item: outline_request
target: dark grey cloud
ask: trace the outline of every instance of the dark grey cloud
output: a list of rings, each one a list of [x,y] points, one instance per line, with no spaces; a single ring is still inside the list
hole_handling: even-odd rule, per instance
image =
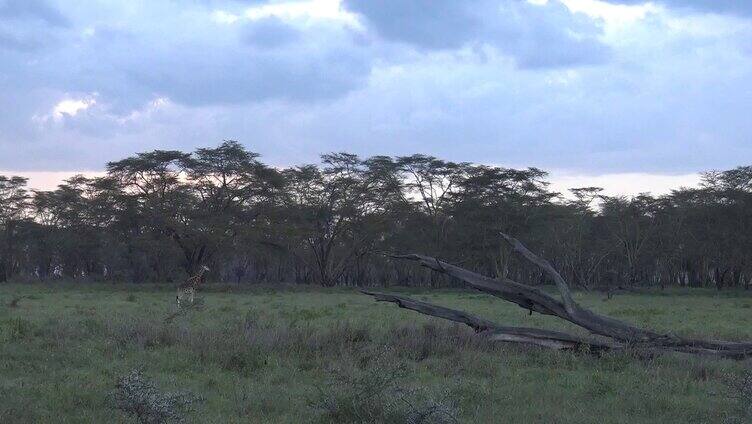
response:
[[[139,66],[130,70],[130,75],[136,82],[154,92],[188,105],[197,105],[239,103],[279,99],[308,102],[334,98],[362,85],[370,69],[370,61],[364,54],[354,51],[328,51],[312,54],[314,52],[288,53],[265,50],[239,50],[228,56],[226,51],[205,51],[179,55],[149,57],[150,67]]]
[[[144,16],[141,25],[125,26],[121,23],[92,25],[73,31],[59,31],[59,46],[36,53],[33,62],[18,55],[0,63],[0,71],[6,69],[14,88],[42,86],[64,92],[99,93],[113,109],[123,112],[135,108],[156,96],[168,97],[174,101],[190,105],[232,104],[273,100],[312,102],[334,98],[363,85],[370,72],[373,56],[369,46],[361,42],[351,29],[341,24],[325,25],[312,23],[295,25],[274,17],[239,21],[233,24],[222,24],[211,21],[209,10],[199,15],[200,20],[186,24],[180,20],[195,19],[197,14],[182,16]],[[21,25],[17,25],[7,34],[0,26],[0,49],[23,51],[50,44],[18,37]]]
[[[388,0],[376,2],[368,0],[345,0],[344,4],[350,10],[359,14],[385,39],[409,44],[424,49],[455,49],[469,45],[490,45],[513,57],[521,67],[556,67],[600,63],[608,59],[608,48],[598,40],[601,30],[593,21],[572,13],[561,3],[552,1],[545,5],[536,5],[519,0],[442,1],[420,0]]]
[[[19,53],[32,53],[36,54],[45,49],[57,48],[62,34],[66,31],[58,27],[53,27],[43,21],[25,21],[18,23],[11,22],[0,19],[0,50],[13,51]],[[13,58],[5,58],[6,65]],[[0,68],[2,68],[2,63],[0,63]]]
[[[176,49],[170,44],[151,49],[136,61],[131,61],[121,66],[135,82],[152,93],[157,93],[185,104],[194,105],[237,103],[272,100],[284,100],[312,102],[335,98],[363,85],[370,71],[373,57],[367,46],[358,43],[346,27],[313,26],[297,28],[276,18],[267,18],[245,24],[237,28],[227,28],[227,37],[209,42],[199,41],[184,49]]]
[[[346,0],[347,9],[358,12],[363,26],[349,24],[350,20],[320,18],[308,15],[247,19],[245,12],[250,3],[225,0],[148,1],[109,0],[105,2],[68,2],[60,8],[70,20],[68,27],[48,23],[50,19],[6,8],[0,22],[0,169],[59,170],[100,169],[105,161],[153,148],[190,150],[229,138],[242,140],[272,164],[287,165],[316,160],[321,152],[346,150],[363,155],[426,153],[457,160],[593,172],[633,171],[686,172],[737,165],[739,158],[751,157],[752,122],[746,116],[751,108],[752,55],[742,54],[752,38],[750,27],[734,18],[691,16],[703,31],[675,24],[682,17],[660,11],[603,31],[610,23],[572,13],[556,0],[540,7],[523,0],[372,1]],[[218,10],[238,17],[234,23],[220,22]],[[70,113],[53,112],[66,99]]]
[[[57,9],[44,0],[0,0],[0,19],[19,19],[40,20],[54,26],[68,26],[71,22]]]
[[[744,15],[748,16],[752,16],[752,1],[748,0],[654,0],[655,3],[663,4],[669,7],[692,9],[697,11]],[[633,5],[646,3],[646,0],[607,0],[611,3]]]
[[[310,104],[331,100],[365,85],[374,59],[369,47],[340,22],[318,23],[314,20],[291,23],[272,18],[224,24],[212,20],[214,8],[249,6],[234,2],[221,2],[217,0],[209,7],[166,2],[74,4],[65,9],[76,25],[64,26],[65,21],[38,3],[26,6],[20,3],[1,3],[0,30],[0,142],[0,169],[90,169],[102,166],[104,150],[116,157],[173,143],[175,148],[214,143],[218,110],[247,107],[255,103],[274,102]],[[59,101],[66,100],[92,99],[96,102],[88,108],[69,115],[55,115],[54,110]],[[156,98],[170,106],[152,105]]]
[[[382,1],[360,0],[345,0],[344,4],[347,9],[360,14],[386,39],[405,42],[432,49],[457,48],[478,37],[483,23],[481,17],[470,9],[472,2],[462,1],[405,0],[388,0]]]
[[[57,33],[67,29],[71,22],[55,8],[47,2],[42,0],[0,0],[0,50],[28,53],[37,51],[56,44],[57,38]]]
[[[526,2],[512,0],[499,3],[496,16],[489,14],[494,20],[487,24],[487,35],[500,50],[513,56],[522,68],[545,68],[568,67],[604,63],[610,58],[610,49],[597,39],[602,30],[590,18],[577,14],[573,14],[563,5],[557,2],[550,2],[544,6],[532,5]]]

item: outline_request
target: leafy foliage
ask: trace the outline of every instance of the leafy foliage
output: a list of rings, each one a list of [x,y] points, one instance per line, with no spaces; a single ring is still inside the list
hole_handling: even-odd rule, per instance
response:
[[[734,375],[728,377],[728,394],[731,399],[735,401],[736,409],[736,415],[731,417],[730,422],[749,422],[746,420],[752,420],[752,369],[747,369],[741,373]]]
[[[115,390],[111,393],[111,397],[115,407],[124,412],[137,418],[141,424],[158,424],[170,422],[183,422],[182,411],[196,404],[200,399],[187,392],[162,393],[152,381],[148,380],[143,374],[141,370],[135,369],[118,379]]]
[[[321,163],[278,169],[263,164],[258,156],[236,141],[226,141],[214,148],[200,148],[191,153],[162,150],[141,153],[107,164],[107,175],[98,178],[72,177],[52,191],[29,191],[24,178],[0,176],[0,281],[66,279],[90,281],[182,281],[204,265],[211,265],[210,279],[231,282],[281,282],[316,283],[324,286],[393,284],[430,287],[451,285],[453,281],[373,253],[380,252],[418,252],[439,257],[486,275],[512,278],[523,283],[538,284],[547,282],[540,271],[514,258],[499,237],[499,231],[511,234],[542,255],[572,284],[589,289],[643,286],[750,287],[752,280],[752,166],[704,173],[700,188],[682,188],[661,197],[644,194],[630,198],[604,196],[598,187],[572,188],[569,198],[549,189],[546,172],[536,168],[516,169],[448,161],[426,155],[361,157],[344,152],[321,155]]]
[[[423,389],[407,389],[405,379],[406,371],[404,365],[393,361],[387,351],[381,351],[373,355],[360,355],[357,365],[348,367],[336,366],[330,369],[331,377],[325,388],[319,387],[317,396],[310,405],[318,412],[320,421],[328,423],[364,423],[437,424],[458,423],[458,409],[456,404],[452,401],[448,392],[443,392],[438,396]]]

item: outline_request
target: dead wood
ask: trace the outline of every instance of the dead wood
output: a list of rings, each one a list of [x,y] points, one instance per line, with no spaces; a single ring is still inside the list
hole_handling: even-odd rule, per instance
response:
[[[421,265],[437,272],[452,276],[461,280],[474,289],[487,293],[518,305],[533,312],[556,316],[584,328],[593,334],[613,339],[614,343],[610,344],[610,348],[627,345],[640,349],[654,349],[741,359],[752,356],[752,343],[746,343],[683,338],[669,333],[661,333],[635,326],[629,323],[596,313],[579,305],[574,299],[567,283],[548,261],[537,256],[515,238],[502,234],[503,238],[524,258],[543,269],[554,280],[562,301],[536,288],[519,283],[507,278],[493,279],[431,257],[417,254],[403,255],[389,255],[394,258],[416,261]],[[462,312],[436,306],[393,295],[366,293],[375,296],[380,300],[391,301],[403,307],[438,317],[481,327],[492,323]]]
[[[375,292],[362,289],[362,293],[372,296],[378,301],[392,302],[403,308],[415,311],[426,315],[433,316],[468,325],[480,335],[494,341],[509,342],[540,346],[560,350],[584,350],[594,353],[623,348],[624,346],[612,342],[576,336],[566,333],[556,331],[533,328],[503,326],[460,310],[456,310],[394,294]]]

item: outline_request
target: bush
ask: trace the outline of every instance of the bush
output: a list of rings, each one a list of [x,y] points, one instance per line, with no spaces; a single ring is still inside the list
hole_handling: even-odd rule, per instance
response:
[[[438,396],[425,389],[408,389],[405,384],[406,371],[404,366],[394,362],[384,350],[374,355],[363,355],[357,363],[344,368],[334,368],[330,370],[332,376],[325,388],[318,388],[318,394],[310,404],[317,413],[318,422],[335,423],[369,423],[434,424],[457,423],[458,407],[450,398],[449,393],[445,392]]]
[[[199,311],[203,311],[205,308],[205,304],[203,298],[196,297],[193,303],[184,303],[179,305],[175,311],[167,315],[164,319],[164,323],[169,323],[173,322],[177,318],[186,317],[195,312]]]
[[[735,415],[728,421],[731,423],[745,423],[752,422],[752,369],[748,369],[740,375],[735,375],[729,378],[728,386],[729,390],[729,398],[735,401]]]
[[[201,400],[187,392],[162,393],[150,380],[146,379],[141,371],[137,369],[118,379],[115,390],[111,393],[111,398],[116,408],[137,418],[141,424],[158,424],[170,422],[183,422],[182,412]]]
[[[160,346],[169,346],[175,344],[178,340],[178,335],[174,329],[159,324],[146,318],[139,317],[133,318],[121,319],[107,322],[105,330],[117,346],[122,349],[134,347],[140,349],[145,349],[154,348]]]
[[[32,323],[21,318],[11,318],[0,325],[0,340],[13,341],[17,341],[22,339],[31,334],[34,329]]]
[[[11,308],[15,308],[19,306],[19,302],[24,299],[29,299],[32,297],[28,295],[22,295],[16,297],[10,302],[8,306]]]

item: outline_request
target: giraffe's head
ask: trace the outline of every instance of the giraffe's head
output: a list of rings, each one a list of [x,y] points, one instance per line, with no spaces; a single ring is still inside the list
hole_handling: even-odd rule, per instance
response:
[[[202,265],[201,270],[202,272],[206,272],[210,271],[210,268],[208,266],[204,265]]]

